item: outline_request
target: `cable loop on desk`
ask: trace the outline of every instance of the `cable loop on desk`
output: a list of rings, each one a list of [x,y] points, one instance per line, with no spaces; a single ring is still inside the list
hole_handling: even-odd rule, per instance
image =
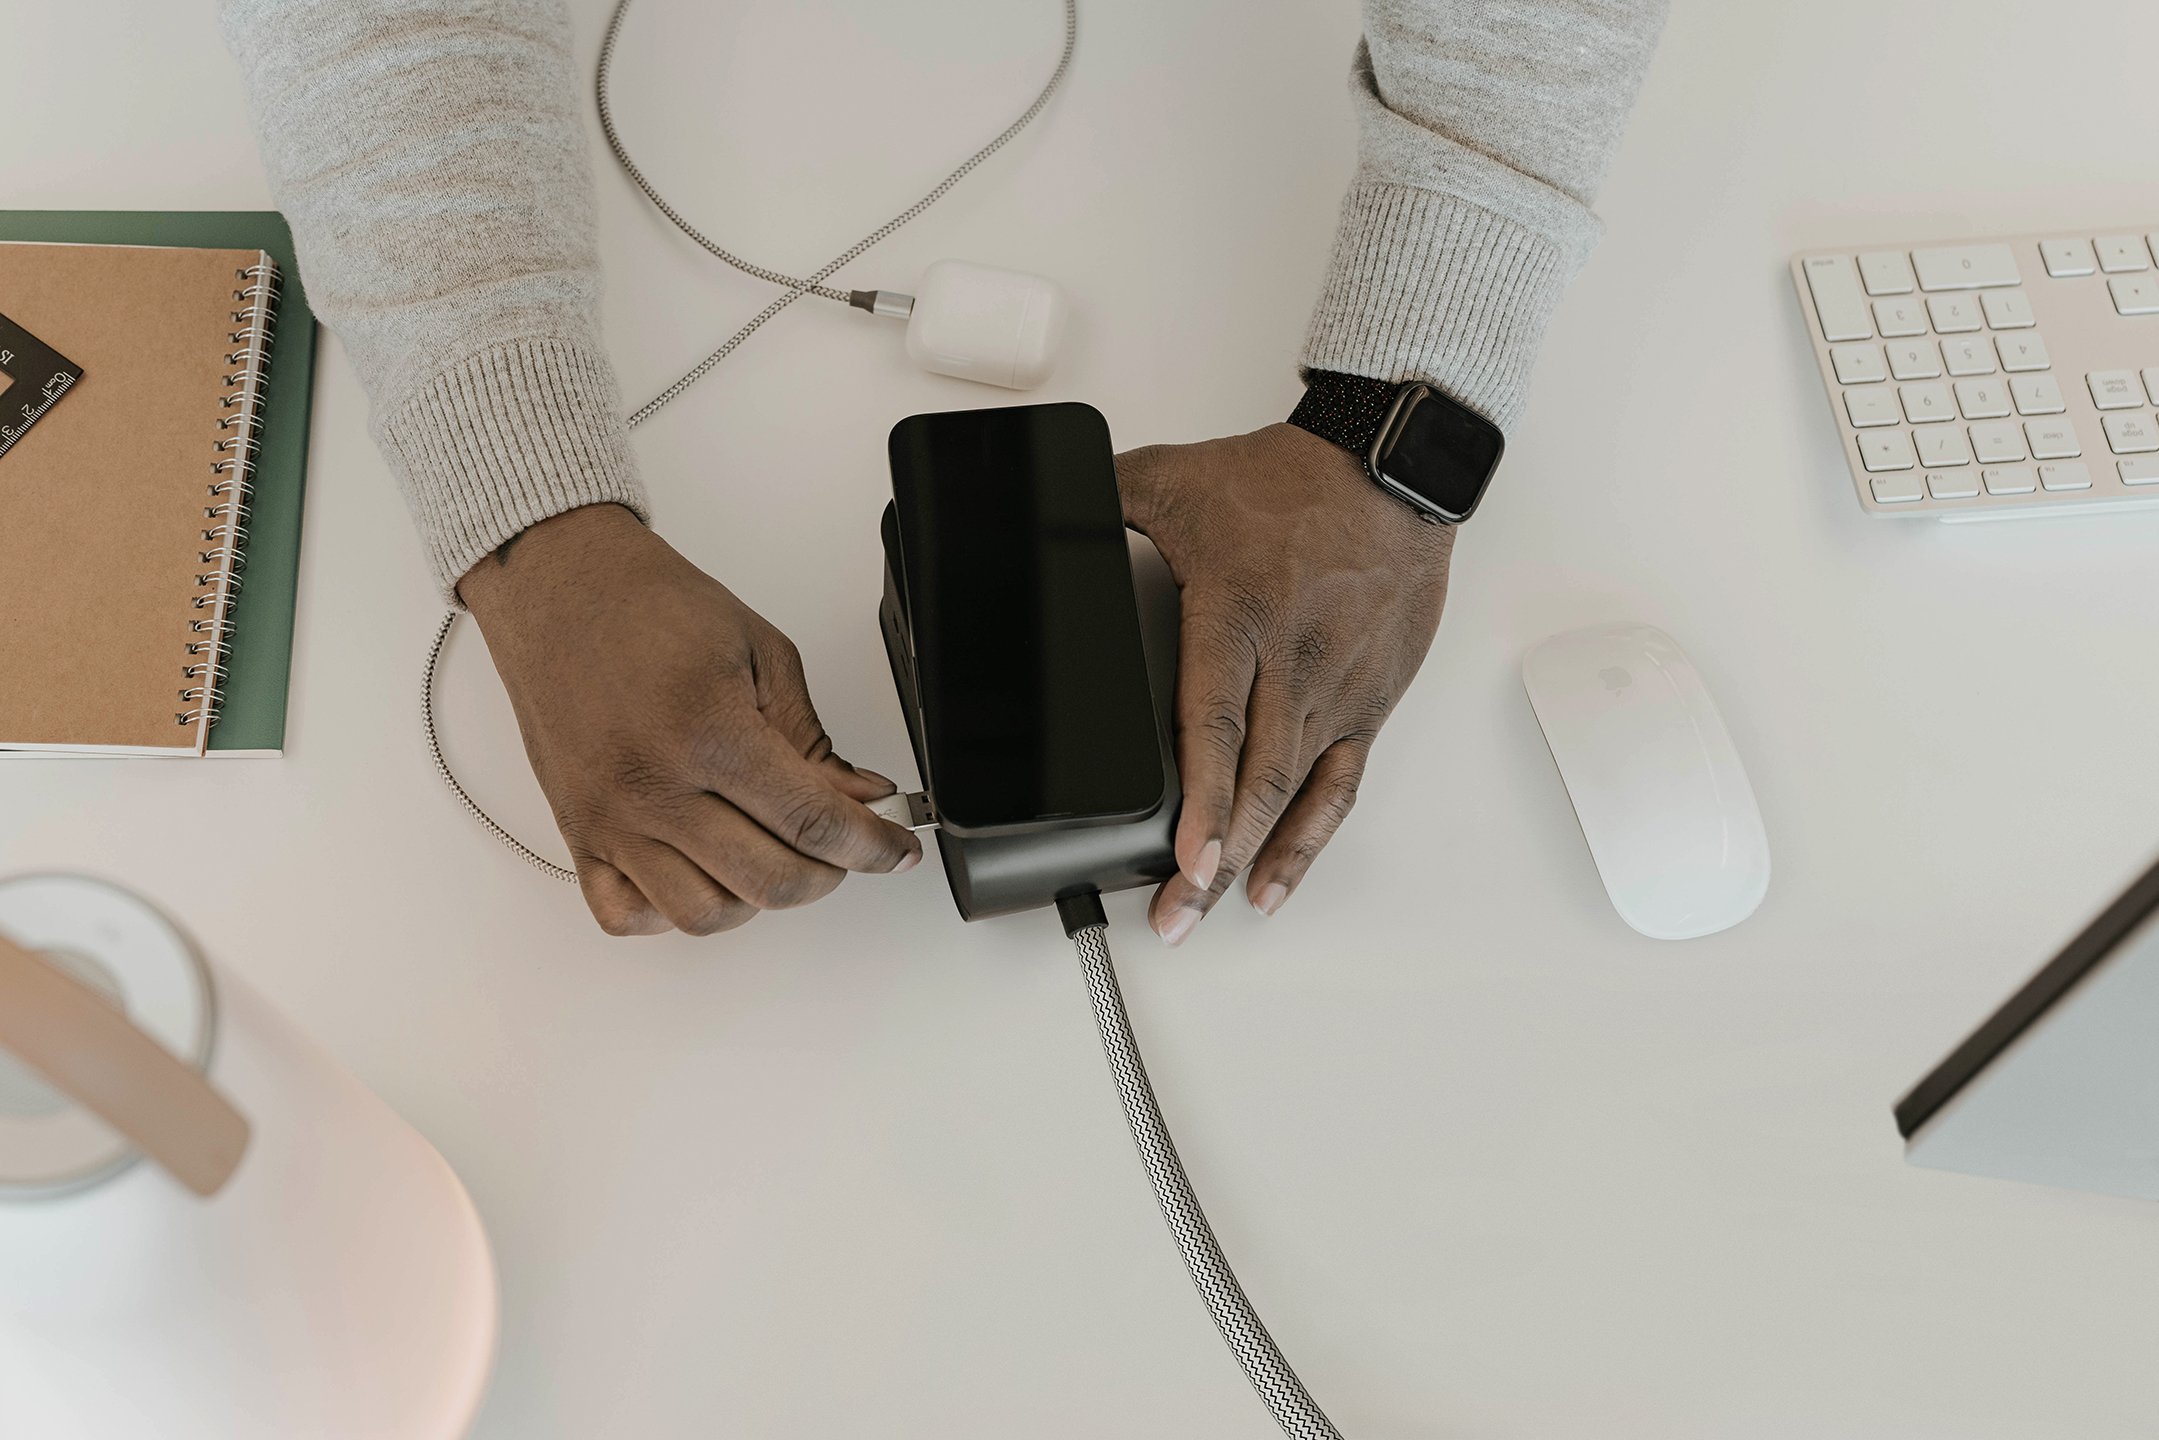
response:
[[[604,137],[627,175],[671,223],[708,252],[740,271],[784,288],[786,292],[755,315],[706,358],[629,417],[628,424],[633,428],[702,378],[767,321],[805,294],[851,304],[851,291],[825,286],[824,281],[926,211],[977,167],[1012,140],[1043,111],[1069,71],[1077,44],[1077,0],[1063,0],[1064,38],[1055,67],[1029,106],[996,136],[963,161],[926,194],[804,278],[796,278],[749,261],[718,245],[689,223],[657,190],[635,163],[615,127],[610,103],[609,82],[614,49],[632,0],[617,0],[604,35],[595,71],[595,98]]]
[[[459,612],[453,610],[446,613],[439,625],[428,653],[423,680],[422,709],[425,740],[438,775],[460,803],[490,834],[534,868],[555,880],[575,885],[578,877],[574,870],[551,862],[519,841],[482,809],[457,780],[442,751],[436,725],[434,701],[439,660],[449,635],[459,619]]]

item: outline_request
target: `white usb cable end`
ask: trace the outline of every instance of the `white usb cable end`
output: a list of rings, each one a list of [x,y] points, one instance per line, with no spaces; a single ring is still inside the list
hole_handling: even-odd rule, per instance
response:
[[[868,803],[868,808],[881,818],[914,832],[935,829],[939,822],[932,801],[925,791],[897,793]]]

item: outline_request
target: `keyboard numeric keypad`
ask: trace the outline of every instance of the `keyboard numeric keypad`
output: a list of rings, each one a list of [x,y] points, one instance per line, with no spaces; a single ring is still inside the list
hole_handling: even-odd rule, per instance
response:
[[[2082,276],[2093,274],[2095,269],[2095,258],[2090,241],[2081,237],[2041,241],[2039,247],[2043,263],[2048,275],[2055,278]]]
[[[1997,330],[2030,328],[2036,322],[2028,295],[2020,289],[1982,291],[1980,297],[1982,309],[1989,327]]]
[[[2000,380],[1965,379],[1954,382],[1954,388],[1960,413],[1967,419],[1990,419],[2009,416],[2012,412],[2010,397],[2007,389]]]
[[[2021,427],[2013,422],[1977,424],[1968,427],[1975,456],[1981,464],[1995,465],[2025,460],[2028,456]]]
[[[1944,295],[1929,295],[1926,300],[1926,307],[1935,331],[1945,335],[1977,331],[1982,328],[1982,307],[1967,295]]]
[[[1940,346],[1947,371],[1951,376],[1965,376],[1988,375],[1995,373],[1997,368],[1993,345],[1983,336],[1945,339]]]
[[[1943,422],[1956,418],[1956,411],[1951,399],[1948,387],[1939,382],[1901,385],[1899,392],[1906,418],[1915,424]]]
[[[1942,375],[1941,354],[1932,340],[1891,342],[1886,348],[1891,376],[1900,381],[1933,378]]]
[[[1839,382],[1848,385],[1880,382],[1887,378],[1887,369],[1880,346],[1868,344],[1848,344],[1835,347],[1831,353],[1833,365]]]
[[[2054,460],[2075,458],[2082,454],[2080,441],[2072,421],[2064,419],[2048,421],[2025,421],[2024,426],[2031,455],[2036,460]]]
[[[1922,466],[1930,469],[1954,466],[1967,466],[1972,462],[1973,456],[1963,429],[1955,427],[1929,428],[1915,432],[1916,449]]]
[[[2016,412],[2021,415],[2059,414],[2065,410],[2065,403],[2057,381],[2051,374],[2025,374],[2012,376],[2009,381],[2010,392],[2014,400]]]
[[[2101,270],[2108,274],[2139,272],[2150,268],[2151,258],[2150,253],[2142,237],[2135,235],[2097,237],[2094,242]]]
[[[1872,505],[1971,514],[2009,496],[2019,512],[2112,497],[2159,499],[2159,325],[2144,317],[2159,316],[2159,229],[2148,234],[2081,235],[1805,256],[1799,263],[1800,299],[1812,322],[1823,367],[1834,374],[1830,392]],[[2039,321],[2041,312],[2070,318],[2048,321],[2065,352],[2059,376]],[[2080,432],[2097,419],[2105,446],[2089,457]],[[2120,329],[2109,338],[2083,332],[2093,324]]]
[[[1997,334],[1994,338],[2002,369],[2014,373],[2042,371],[2049,369],[2051,363],[2047,348],[2040,334],[2035,331],[2031,332]]]

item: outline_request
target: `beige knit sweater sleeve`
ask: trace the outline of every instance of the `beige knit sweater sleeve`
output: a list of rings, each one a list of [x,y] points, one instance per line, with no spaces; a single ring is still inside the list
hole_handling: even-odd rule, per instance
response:
[[[1615,152],[1663,23],[1666,0],[1364,0],[1365,36],[1352,65],[1351,89],[1360,131],[1360,166],[1342,207],[1333,253],[1302,356],[1304,366],[1391,379],[1427,379],[1508,429],[1520,417],[1530,368],[1560,294],[1598,239],[1599,225],[1589,207]]]
[[[291,223],[311,303],[344,342],[371,400],[372,429],[407,498],[444,594],[477,560],[540,518],[610,500],[647,515],[615,379],[599,335],[593,188],[565,0],[220,0],[226,35],[244,73],[276,201]],[[1365,0],[1365,36],[1352,70],[1361,154],[1302,359],[1306,367],[1433,381],[1507,427],[1516,420],[1538,343],[1562,288],[1594,243],[1598,224],[1589,210],[1662,24],[1664,0]]]
[[[370,400],[372,433],[402,486],[445,596],[475,562],[538,520],[586,504],[617,501],[649,519],[613,370],[600,340],[594,195],[569,18],[562,0],[222,0],[225,35],[244,72],[275,199],[291,225],[304,284],[315,311],[341,337]]]

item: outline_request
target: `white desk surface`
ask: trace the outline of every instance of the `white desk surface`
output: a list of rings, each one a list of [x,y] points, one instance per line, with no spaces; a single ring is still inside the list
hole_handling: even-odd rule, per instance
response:
[[[1151,940],[1132,895],[1109,906],[1136,1022],[1182,1148],[1233,1260],[1308,1384],[1350,1437],[2104,1437],[2149,1435],[2159,1404],[2159,1217],[2150,1206],[1907,1169],[1889,1105],[2159,847],[2159,516],[1955,528],[1868,520],[1854,503],[1784,269],[1797,248],[2015,232],[2159,228],[2146,101],[2159,22],[2113,3],[1728,5],[1680,3],[1600,207],[1609,234],[1563,308],[1497,489],[1464,537],[1437,649],[1385,734],[1358,814],[1279,918],[1229,903],[1178,953]],[[317,387],[290,750],[281,763],[35,762],[0,767],[0,869],[85,868],[156,897],[434,1139],[469,1183],[498,1246],[507,1317],[482,1440],[609,1436],[1261,1436],[1269,1426],[1190,1291],[1123,1131],[1069,950],[1046,914],[962,927],[932,866],[712,940],[614,941],[452,809],[417,739],[416,667],[438,611],[350,368],[332,340]],[[945,254],[1038,269],[1068,285],[1080,323],[1046,398],[1091,400],[1124,444],[1231,433],[1279,417],[1353,147],[1343,76],[1357,21],[1348,0],[1088,0],[1071,87],[1028,136],[850,275],[898,289]],[[1022,102],[1054,51],[1054,1],[643,3],[619,55],[622,129],[685,212],[760,260],[805,268],[897,209]],[[1004,398],[907,368],[896,328],[803,304],[638,434],[664,532],[799,641],[824,718],[849,756],[904,775],[908,752],[874,623],[885,428],[901,414]],[[1517,682],[1520,653],[1554,630],[1624,617],[1665,626],[1697,659],[1753,771],[1776,857],[1767,903],[1735,932],[1677,945],[1634,936],[1608,906]],[[6,203],[34,207],[250,208],[269,203],[235,76],[203,4],[24,7],[12,20]],[[594,129],[611,342],[634,400],[670,381],[767,297],[672,233],[603,157]],[[479,645],[468,633],[450,665],[446,723],[455,760],[499,813],[557,849]],[[580,63],[590,66],[606,6],[579,0]]]

